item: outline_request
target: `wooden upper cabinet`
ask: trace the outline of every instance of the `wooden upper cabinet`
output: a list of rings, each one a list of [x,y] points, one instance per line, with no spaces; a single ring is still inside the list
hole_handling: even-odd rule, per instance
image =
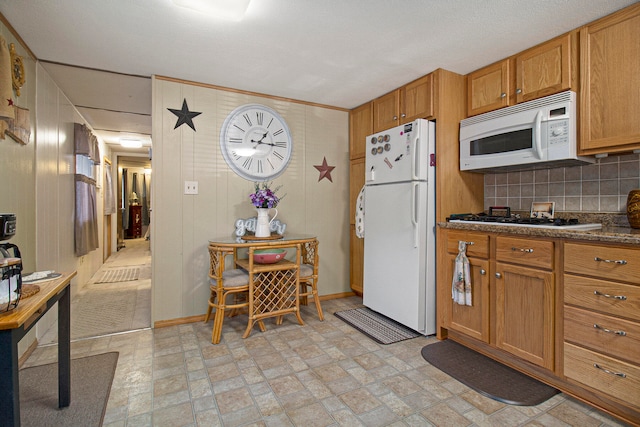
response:
[[[401,91],[398,89],[373,100],[373,114],[374,118],[373,125],[373,134],[393,127],[399,124],[399,116]]]
[[[420,118],[432,118],[434,114],[433,101],[433,74],[428,74],[406,85],[378,98],[373,101],[374,127],[373,134]]]
[[[509,105],[509,60],[505,60],[488,66],[469,74],[467,86],[468,92],[468,100],[467,110],[468,116],[475,115],[501,108]]]
[[[369,102],[351,110],[349,118],[350,120],[350,159],[365,158],[366,138],[367,136],[373,133],[373,122],[372,103]]]
[[[596,154],[629,151],[640,148],[640,71],[640,3],[585,26],[580,32],[581,72],[581,119],[580,148],[582,154]]]
[[[572,88],[572,37],[575,37],[575,32],[564,35],[527,50],[517,55],[475,71],[469,74],[467,83],[468,95],[467,115],[472,116],[566,90]]]
[[[515,90],[516,102],[518,103],[560,92],[571,88],[571,33],[565,35],[528,50],[516,56],[516,86]]]
[[[402,94],[401,99],[403,102],[403,110],[400,115],[400,124],[410,122],[420,118],[430,118],[434,116],[433,95],[433,74],[429,74],[408,84],[401,88]]]

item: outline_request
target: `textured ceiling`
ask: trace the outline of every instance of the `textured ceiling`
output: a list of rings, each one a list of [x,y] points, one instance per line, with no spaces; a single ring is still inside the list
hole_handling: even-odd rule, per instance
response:
[[[242,22],[227,22],[176,6],[171,0],[0,0],[0,10],[65,93],[103,138],[109,142],[120,131],[151,134],[151,75],[159,75],[344,108],[352,108],[438,68],[465,74],[636,2],[628,0],[253,0]]]

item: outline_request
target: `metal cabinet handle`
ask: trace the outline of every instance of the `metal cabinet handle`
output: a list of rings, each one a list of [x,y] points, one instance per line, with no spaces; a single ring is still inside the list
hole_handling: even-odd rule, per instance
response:
[[[594,362],[593,366],[598,369],[601,370],[606,373],[609,374],[623,378],[626,378],[626,374],[625,373],[617,372],[612,371],[602,367],[599,364],[595,363]]]
[[[495,277],[499,279],[502,277],[501,273],[495,273]]]
[[[522,89],[518,88],[517,90],[516,88],[516,94],[520,94],[522,93]]]
[[[481,269],[480,272],[481,275],[486,275],[486,271],[485,269]]]
[[[393,120],[395,121],[398,120],[398,116],[393,116]]]
[[[405,118],[406,116],[405,112],[404,114],[403,112],[401,115],[401,118]]]
[[[511,250],[513,251],[517,251],[525,253],[533,253],[534,251],[534,249],[532,248],[520,248],[512,247]]]
[[[623,300],[627,300],[627,297],[623,295],[612,295],[600,292],[601,291],[595,290],[594,293],[594,295],[602,296],[606,298],[610,298],[625,301]]]
[[[597,324],[594,324],[593,327],[606,333],[610,333],[621,336],[625,336],[627,335],[625,331],[620,331],[622,330],[616,331],[612,330],[601,326]]]
[[[466,241],[464,242],[467,246],[474,245],[474,242],[472,241]]]
[[[501,93],[500,96],[501,98],[505,98],[506,97],[506,93]]]
[[[603,259],[599,257],[596,257],[595,256],[594,261],[598,262],[613,263],[621,265],[626,265],[628,261],[624,260],[615,260]]]

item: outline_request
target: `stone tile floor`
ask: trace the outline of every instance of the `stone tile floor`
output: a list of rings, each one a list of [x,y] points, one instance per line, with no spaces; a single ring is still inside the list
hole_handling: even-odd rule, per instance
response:
[[[561,393],[536,407],[509,406],[481,395],[428,364],[421,356],[420,348],[436,341],[434,337],[421,337],[386,346],[378,344],[335,317],[334,312],[363,305],[359,297],[323,301],[325,321],[319,322],[313,306],[303,307],[304,326],[298,325],[292,315],[286,316],[282,325],[276,326],[273,318],[265,320],[267,332],[261,333],[256,326],[248,339],[240,338],[246,326],[246,315],[225,319],[222,342],[215,346],[210,343],[212,323],[195,323],[72,342],[72,357],[78,357],[110,351],[119,351],[120,355],[104,421],[106,427],[161,426],[474,426],[618,426],[623,425],[607,415]],[[55,346],[37,347],[24,366],[55,362],[57,351]]]

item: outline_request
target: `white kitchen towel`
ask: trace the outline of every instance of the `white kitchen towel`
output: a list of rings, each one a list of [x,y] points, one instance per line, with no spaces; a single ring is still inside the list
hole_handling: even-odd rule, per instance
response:
[[[365,204],[365,200],[364,195],[365,187],[363,186],[358,196],[356,201],[355,224],[356,229],[355,230],[356,236],[361,239],[364,238],[364,224]]]
[[[454,271],[452,283],[452,298],[455,303],[462,305],[472,306],[472,292],[470,268],[469,260],[466,255],[466,247],[467,243],[464,241],[459,241],[459,252],[455,260],[454,267]]]

